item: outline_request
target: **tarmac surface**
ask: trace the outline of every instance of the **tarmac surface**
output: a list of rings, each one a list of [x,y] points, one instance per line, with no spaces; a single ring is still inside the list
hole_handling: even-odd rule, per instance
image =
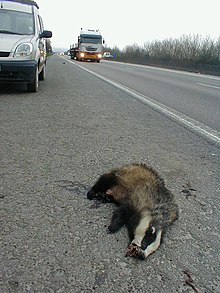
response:
[[[5,293],[24,293],[133,292],[152,292],[159,293],[186,292],[215,293],[220,292],[219,225],[219,201],[220,187],[219,164],[220,152],[219,148],[137,101],[128,95],[88,73],[56,56],[48,59],[46,80],[40,84],[39,92],[35,94],[26,93],[21,86],[0,88],[0,184],[1,232],[2,236],[0,265],[1,277],[0,292]],[[128,240],[127,232],[125,228],[112,235],[106,233],[115,204],[99,204],[86,198],[87,191],[94,183],[100,174],[113,168],[133,162],[144,162],[155,168],[175,195],[180,209],[180,218],[167,232],[159,249],[144,261],[125,257]]]

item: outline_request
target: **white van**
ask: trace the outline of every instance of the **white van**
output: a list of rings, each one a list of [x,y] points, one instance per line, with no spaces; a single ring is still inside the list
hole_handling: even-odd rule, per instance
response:
[[[52,37],[52,32],[44,30],[42,20],[39,14],[39,8],[35,1],[28,0],[0,0],[0,83],[5,83],[22,82],[27,84],[27,90],[30,92],[38,92],[38,80],[45,80],[46,52],[46,42],[45,38],[49,38]]]

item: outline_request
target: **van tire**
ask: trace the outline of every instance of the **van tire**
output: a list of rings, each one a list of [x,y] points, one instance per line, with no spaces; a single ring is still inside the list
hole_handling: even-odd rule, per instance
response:
[[[36,92],[38,91],[39,81],[38,68],[36,68],[35,79],[32,83],[27,83],[27,91],[30,92]]]
[[[45,80],[46,74],[45,65],[44,63],[42,70],[39,74],[39,80],[41,81]]]

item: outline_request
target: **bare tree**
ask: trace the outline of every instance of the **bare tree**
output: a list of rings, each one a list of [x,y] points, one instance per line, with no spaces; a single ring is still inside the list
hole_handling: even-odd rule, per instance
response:
[[[197,34],[193,35],[189,34],[190,35],[183,35],[179,38],[172,38],[161,40],[155,40],[150,42],[146,42],[143,47],[139,46],[136,44],[126,46],[122,51],[117,48],[109,48],[109,51],[116,52],[116,60],[123,61],[155,65],[166,66],[193,70],[197,70],[205,72],[208,70],[211,73],[216,73],[220,75],[220,36],[216,41],[209,36],[203,37]]]

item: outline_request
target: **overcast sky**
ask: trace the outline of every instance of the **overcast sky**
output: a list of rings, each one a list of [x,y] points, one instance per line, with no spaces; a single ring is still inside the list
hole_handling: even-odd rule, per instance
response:
[[[117,46],[121,49],[128,45],[136,44],[143,46],[146,41],[151,41],[157,39],[161,40],[167,38],[179,37],[184,34],[199,34],[203,36],[209,35],[213,38],[220,36],[220,0],[135,0],[86,0],[82,1],[70,0],[53,1],[51,0],[36,0],[39,6],[44,22],[45,29],[52,30],[53,34],[52,43],[53,47],[69,48],[70,44],[76,43],[80,28],[99,29],[104,37],[107,45],[111,47]]]

